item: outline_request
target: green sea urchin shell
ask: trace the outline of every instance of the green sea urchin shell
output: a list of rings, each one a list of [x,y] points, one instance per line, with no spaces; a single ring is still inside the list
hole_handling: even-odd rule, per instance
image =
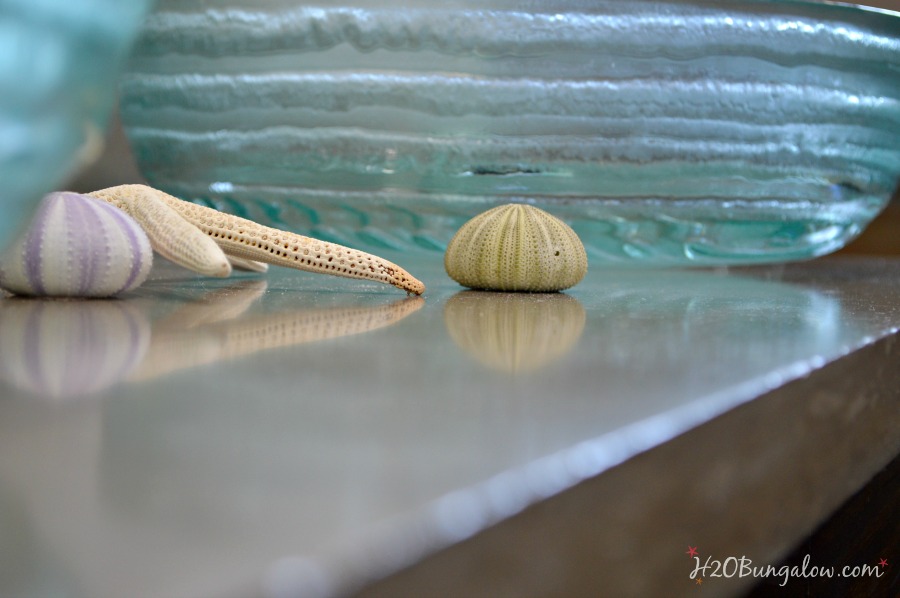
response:
[[[572,287],[584,277],[587,269],[587,256],[582,242],[571,228],[559,219],[536,207],[522,204],[507,204],[487,211],[466,222],[451,240],[445,255],[445,268],[449,276],[462,285],[475,289],[502,291],[518,291],[539,292],[558,291]]]

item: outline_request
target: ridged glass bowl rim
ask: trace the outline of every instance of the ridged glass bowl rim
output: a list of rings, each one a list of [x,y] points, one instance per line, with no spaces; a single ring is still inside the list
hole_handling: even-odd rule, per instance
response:
[[[835,0],[751,0],[746,4],[770,5],[774,5],[787,7],[792,6],[797,6],[803,8],[812,8],[824,6],[883,15],[892,18],[900,18],[900,10],[895,10],[886,8]],[[723,11],[727,11],[727,4],[719,4],[705,0],[701,0],[700,4],[706,4],[717,7]],[[688,0],[688,4],[695,3]]]
[[[784,2],[777,0],[763,0],[768,3],[790,4],[799,5],[824,5],[840,7],[886,15],[893,17],[900,17],[900,11],[879,7],[854,3],[831,0],[788,0]]]

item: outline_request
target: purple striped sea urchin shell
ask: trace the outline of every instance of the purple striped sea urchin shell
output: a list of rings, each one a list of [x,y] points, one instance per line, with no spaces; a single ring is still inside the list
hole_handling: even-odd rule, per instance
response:
[[[146,234],[134,220],[122,211],[102,201],[72,192],[56,192],[48,195],[42,200],[30,225],[0,258],[0,288],[19,295],[74,297],[107,297],[135,288],[145,280],[152,264],[152,250]]]

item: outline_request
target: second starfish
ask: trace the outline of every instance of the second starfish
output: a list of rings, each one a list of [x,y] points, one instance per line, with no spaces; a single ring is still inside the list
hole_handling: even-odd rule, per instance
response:
[[[101,190],[89,194],[121,209],[133,217],[145,230],[154,250],[174,262],[201,274],[224,277],[230,275],[232,263],[252,269],[264,269],[259,262],[302,270],[377,281],[391,285],[420,296],[425,290],[424,284],[394,263],[361,251],[261,225],[252,221],[185,201],[145,185],[122,185]]]

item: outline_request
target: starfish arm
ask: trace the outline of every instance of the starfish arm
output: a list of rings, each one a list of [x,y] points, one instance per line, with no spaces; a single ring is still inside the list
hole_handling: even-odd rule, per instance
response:
[[[210,238],[229,256],[307,271],[379,281],[419,295],[425,291],[425,285],[397,265],[374,255],[339,245],[264,226],[249,220],[184,201],[158,190],[145,186],[127,185],[103,191],[116,196],[153,196],[166,204],[188,222]],[[132,188],[139,187],[140,191]]]
[[[391,285],[416,295],[421,295],[425,290],[425,285],[398,265],[377,256],[358,250],[285,231],[263,226],[249,220],[227,215],[224,223],[215,220],[206,210],[215,214],[219,213],[208,208],[183,202],[191,209],[197,208],[196,215],[184,216],[203,231],[213,237],[229,258],[237,257],[300,270],[353,278],[373,280]]]
[[[232,256],[226,254],[230,263],[233,268],[247,271],[263,273],[268,271],[268,264],[265,263]]]
[[[164,257],[186,268],[207,276],[226,277],[231,274],[231,265],[221,248],[211,239],[185,219],[166,202],[161,199],[156,191],[144,185],[123,185],[89,193],[90,196],[103,200],[125,211],[139,223],[146,233],[154,250]]]

